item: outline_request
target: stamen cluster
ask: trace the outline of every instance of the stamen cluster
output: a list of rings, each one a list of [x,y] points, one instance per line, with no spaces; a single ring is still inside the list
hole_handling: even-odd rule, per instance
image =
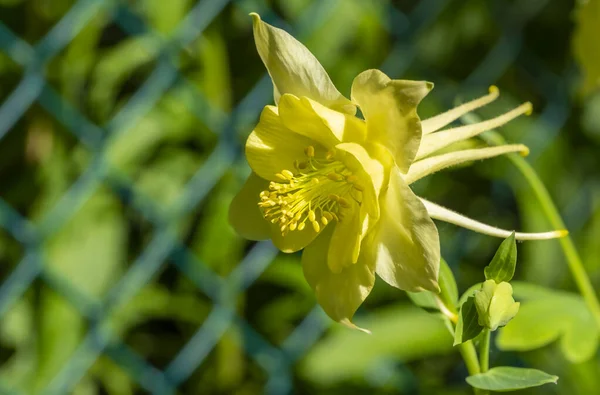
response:
[[[327,152],[322,158],[315,158],[315,150],[313,146],[307,146],[304,151],[307,160],[301,161],[296,160],[294,164],[295,172],[285,169],[275,175],[281,182],[270,182],[269,189],[261,192],[259,205],[265,218],[274,224],[279,224],[283,236],[290,231],[301,231],[305,229],[306,223],[310,222],[315,232],[319,232],[324,227],[334,220],[340,222],[344,217],[344,211],[350,209],[353,204],[362,204],[362,188],[356,175],[349,171],[343,163],[336,159],[335,149]]]

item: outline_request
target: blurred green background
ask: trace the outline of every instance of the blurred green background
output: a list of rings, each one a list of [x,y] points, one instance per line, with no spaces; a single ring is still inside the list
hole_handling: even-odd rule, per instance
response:
[[[558,205],[596,287],[600,284],[600,96],[596,88],[600,79],[600,1],[575,2],[563,0],[494,1],[476,0],[168,0],[0,0],[0,394],[346,394],[469,394],[465,368],[442,322],[411,305],[405,294],[379,281],[355,319],[374,333],[370,337],[335,325],[322,313],[303,278],[298,255],[278,254],[270,243],[250,243],[235,235],[227,222],[228,205],[249,171],[241,149],[263,106],[272,102],[272,87],[253,44],[249,11],[259,12],[265,21],[290,31],[313,52],[329,72],[338,89],[348,96],[353,77],[366,68],[380,68],[394,78],[433,80],[436,87],[419,109],[424,118],[465,100],[485,94],[492,83],[501,88],[501,99],[478,112],[489,118],[525,101],[533,101],[535,114],[512,122],[500,131],[509,141],[526,143],[532,150],[528,160],[535,167]],[[540,231],[550,229],[531,190],[507,160],[501,158],[435,175],[415,185],[417,194],[475,218],[504,228]],[[491,365],[532,366],[560,376],[559,384],[525,392],[533,394],[593,394],[600,388],[599,357],[577,364],[568,362],[555,344],[527,353],[501,352],[492,346]],[[438,222],[444,256],[454,270],[461,292],[478,281],[500,241]],[[557,241],[520,243],[516,279],[565,290],[575,289]]]

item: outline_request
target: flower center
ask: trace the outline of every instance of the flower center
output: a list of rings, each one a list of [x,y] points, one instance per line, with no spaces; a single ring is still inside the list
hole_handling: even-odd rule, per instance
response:
[[[353,201],[360,204],[362,200],[362,186],[358,184],[358,178],[346,168],[344,164],[335,158],[335,151],[330,151],[322,158],[316,158],[314,146],[309,146],[305,149],[306,161],[295,161],[295,172],[283,170],[275,175],[281,182],[270,182],[269,190],[265,190],[260,193],[261,200],[258,204],[262,211],[265,218],[274,224],[278,223],[283,236],[290,231],[302,231],[305,227],[307,222],[310,222],[315,232],[320,232],[321,224],[325,226],[333,220],[342,221],[344,216],[344,210],[350,209]]]

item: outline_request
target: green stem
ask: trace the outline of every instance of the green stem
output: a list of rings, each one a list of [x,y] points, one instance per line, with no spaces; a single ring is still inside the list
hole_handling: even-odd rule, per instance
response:
[[[462,343],[458,345],[459,350],[467,368],[469,375],[473,375],[481,373],[480,366],[476,350],[473,342],[469,340],[469,341]]]
[[[473,342],[469,340],[458,345],[458,348],[467,368],[469,375],[474,375],[481,372],[477,353]],[[456,306],[450,302],[452,299],[447,289],[443,286],[441,288],[441,296],[434,293],[434,295],[442,313],[452,322],[452,331],[454,331],[456,323],[458,319]],[[474,389],[477,395],[485,395],[477,389]]]
[[[570,236],[568,235],[559,239],[559,241],[566,258],[569,269],[582,296],[594,318],[599,329],[600,327],[600,303],[595,293],[591,282],[579,255]],[[518,155],[509,153],[508,157],[522,174],[528,182],[537,198],[544,213],[551,224],[556,229],[566,229],[565,225],[547,190],[530,164],[524,159]],[[496,132],[490,131],[483,134],[482,137],[488,143],[494,145],[501,145],[507,142]]]
[[[489,360],[490,338],[490,330],[484,327],[483,332],[481,342],[480,341],[479,357],[481,373],[486,373],[489,369]]]

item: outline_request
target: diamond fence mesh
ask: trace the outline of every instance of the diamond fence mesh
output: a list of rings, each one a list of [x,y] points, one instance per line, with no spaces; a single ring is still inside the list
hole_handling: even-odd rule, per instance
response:
[[[574,74],[572,64],[555,61],[568,52],[568,41],[538,45],[536,39],[553,28],[552,14],[570,11],[571,3],[539,0],[526,2],[425,0],[408,2],[343,0],[271,2],[257,0],[141,1],[80,0],[76,1],[3,1],[0,28],[0,145],[3,183],[0,216],[2,232],[0,315],[5,324],[0,389],[10,394],[123,393],[227,393],[227,384],[215,384],[208,375],[224,374],[222,381],[250,382],[241,393],[287,394],[297,386],[296,364],[321,338],[331,324],[308,293],[268,289],[271,295],[284,292],[287,302],[302,299],[296,312],[284,307],[285,329],[265,329],[260,320],[278,320],[281,308],[259,315],[252,306],[263,303],[257,282],[280,256],[270,242],[247,244],[232,234],[226,223],[227,204],[246,173],[242,146],[262,107],[272,101],[271,83],[254,51],[248,12],[259,12],[265,21],[290,31],[316,52],[341,88],[360,70],[376,66],[394,78],[428,79],[436,83],[429,111],[451,105],[457,95],[485,91],[490,84],[504,85],[515,98],[534,101],[537,113],[529,121],[527,134],[515,134],[531,148],[533,162],[554,142],[571,113],[567,87]],[[451,231],[444,254],[456,262],[477,246],[466,232]],[[492,182],[493,201],[506,201],[506,190]],[[241,360],[250,366],[243,375],[226,371]],[[267,278],[286,278],[285,271],[274,268]],[[570,202],[586,200],[585,184]],[[149,316],[155,323],[143,329]],[[569,33],[568,22],[559,26]]]

